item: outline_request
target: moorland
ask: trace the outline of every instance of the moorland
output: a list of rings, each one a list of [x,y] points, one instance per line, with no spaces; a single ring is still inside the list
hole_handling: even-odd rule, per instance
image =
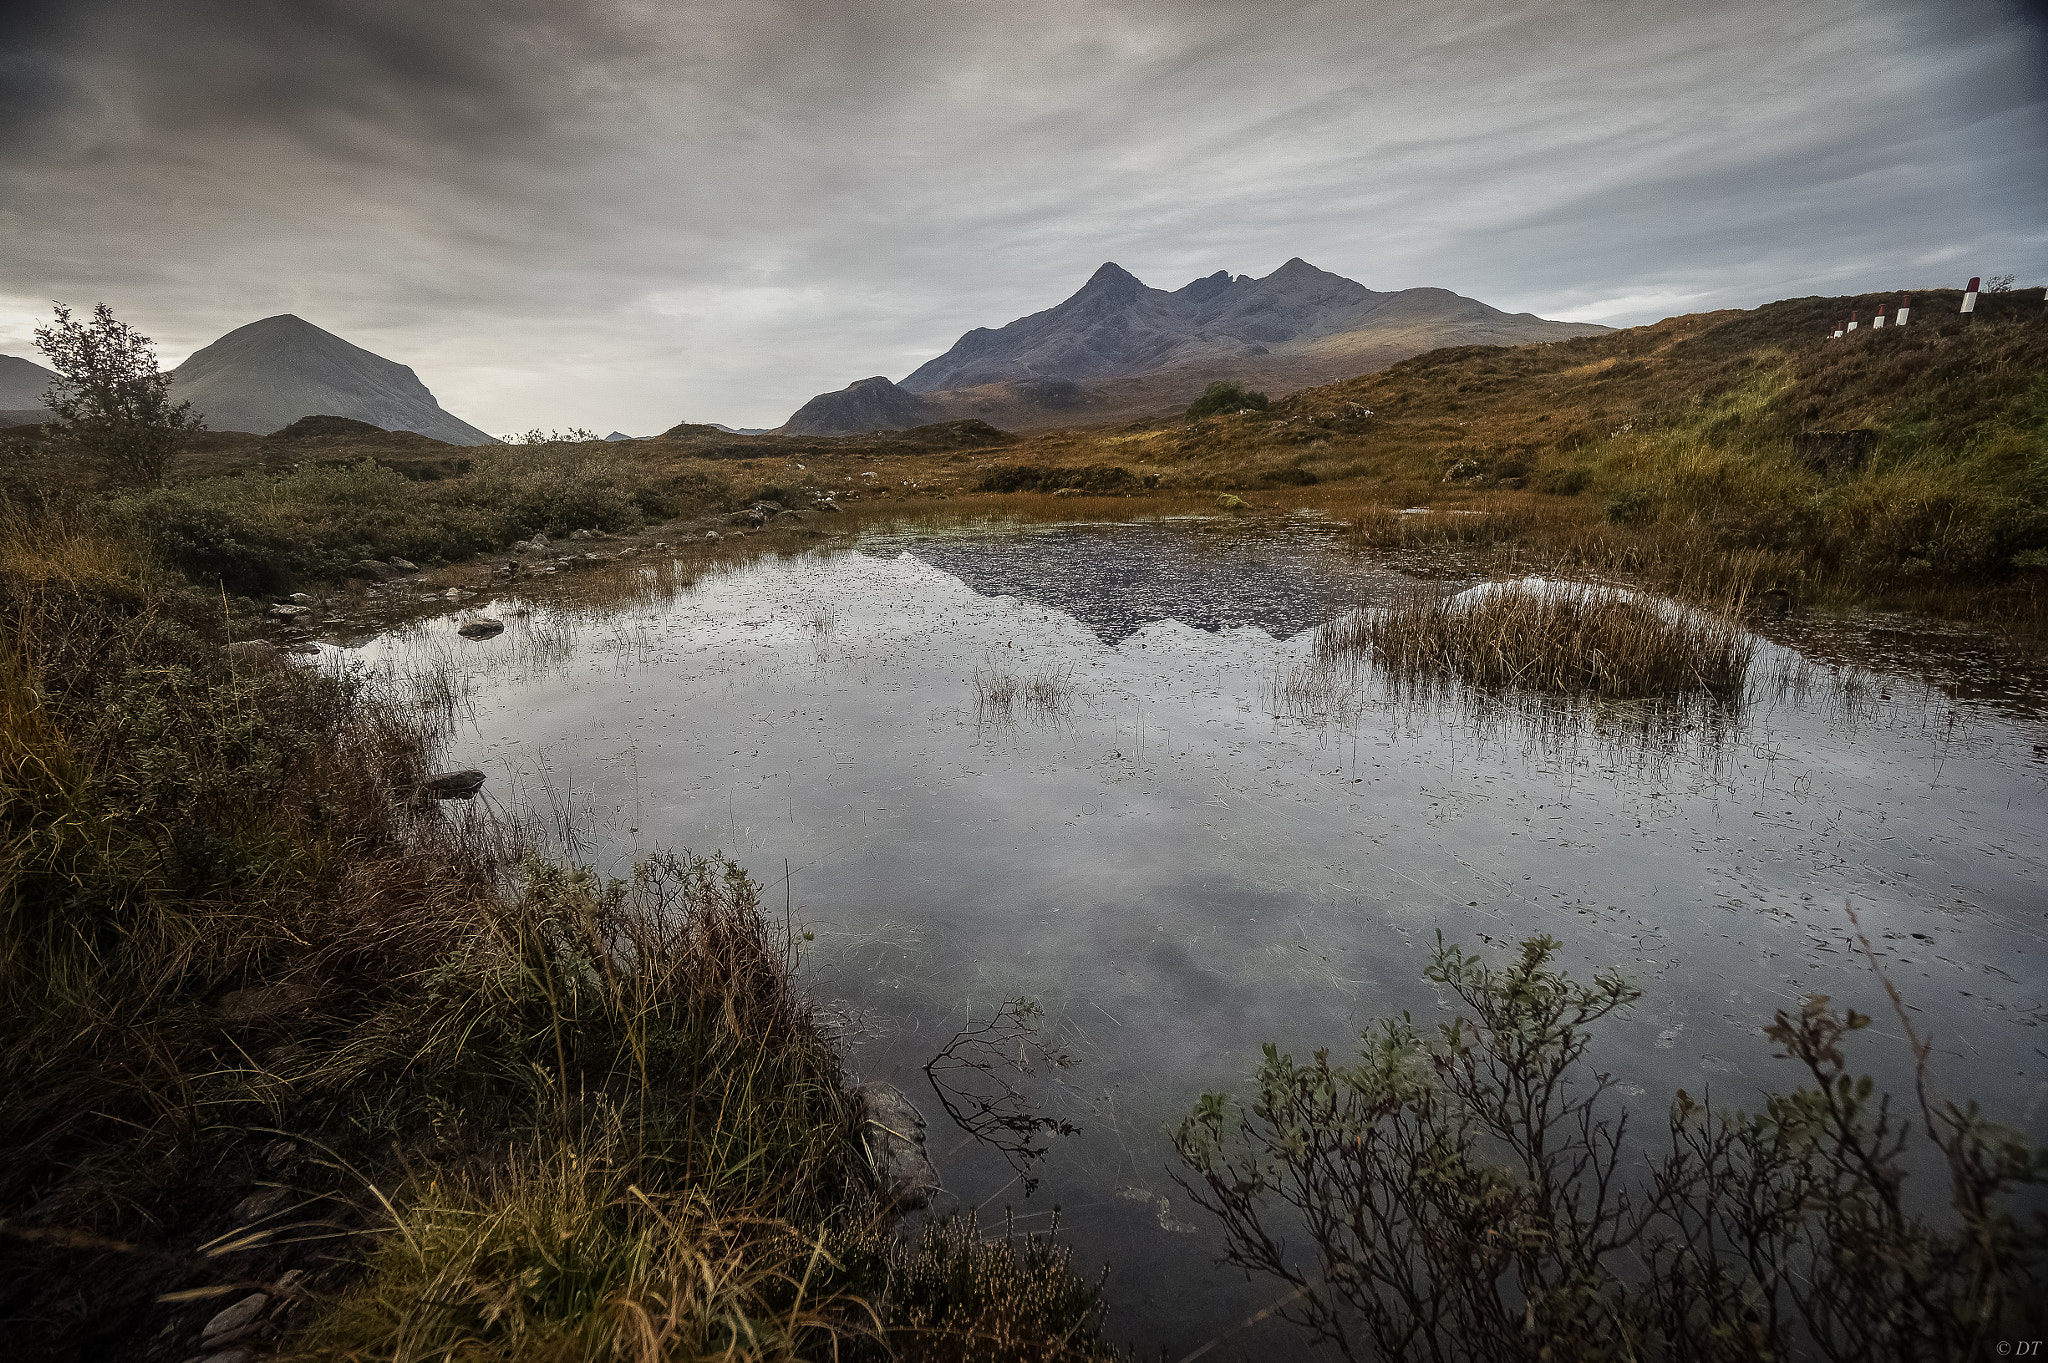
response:
[[[694,573],[903,521],[1318,513],[1343,524],[1348,546],[1429,580],[1544,573],[1669,594],[1735,619],[1766,612],[1901,611],[1970,623],[2036,660],[2048,628],[2048,318],[2035,294],[1987,295],[1972,322],[1931,290],[1906,328],[1827,335],[1861,299],[1804,299],[1539,345],[1455,347],[1246,409],[1014,435],[972,420],[852,437],[743,436],[686,424],[652,439],[464,447],[317,417],[270,435],[195,435],[157,486],[124,482],[51,427],[4,432],[0,674],[6,1045],[1,1315],[26,1356],[184,1358],[271,1349],[302,1358],[1106,1358],[1099,1285],[1047,1235],[989,1236],[969,1218],[908,1224],[869,1154],[874,1132],[800,984],[801,936],[731,864],[663,854],[617,881],[536,857],[517,826],[423,794],[444,734],[431,702],[292,661],[302,638],[374,630],[488,591],[509,600]],[[1935,1230],[1900,1195],[1898,1129],[1843,1066],[1840,1038],[1869,1022],[1819,1004],[1774,1025],[1816,1083],[1748,1128],[1673,1108],[1673,1131],[1705,1131],[1697,1195],[1729,1217],[1745,1172],[1798,1194],[1750,1239],[1834,1294],[1821,1304],[1708,1253],[1679,1254],[1650,1297],[1546,1232],[1579,1223],[1557,1159],[1512,1122],[1492,1133],[1523,1158],[1521,1183],[1455,1109],[1498,1105],[1469,1048],[1506,1060],[1509,1090],[1525,1097],[1579,1063],[1586,1027],[1628,1001],[1620,981],[1569,982],[1540,941],[1497,972],[1450,952],[1434,967],[1480,1021],[1445,1049],[1399,1035],[1355,1071],[1271,1056],[1245,1108],[1203,1096],[1179,1139],[1192,1178],[1250,1266],[1285,1280],[1291,1267],[1261,1250],[1256,1170],[1300,1165],[1335,1189],[1409,1188],[1421,1146],[1380,1145],[1360,1164],[1287,1133],[1403,1131],[1455,1156],[1442,1198],[1399,1210],[1460,1234],[1431,1239],[1433,1287],[1385,1319],[1464,1321],[1465,1341],[1607,1358],[1653,1336],[1672,1357],[1758,1357],[1791,1341],[1958,1358],[2036,1312],[2041,1228],[2006,1205],[2048,1169],[2039,1152],[1961,1115],[1914,1116],[1951,1170],[1952,1221]],[[1530,1332],[1463,1289],[1518,1273]],[[1378,1262],[1332,1230],[1325,1271]],[[1502,1260],[1484,1232],[1506,1224],[1528,1252]],[[1350,1308],[1381,1302],[1364,1273]]]

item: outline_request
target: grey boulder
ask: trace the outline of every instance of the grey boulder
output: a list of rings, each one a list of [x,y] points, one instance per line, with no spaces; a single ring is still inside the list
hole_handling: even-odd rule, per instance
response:
[[[501,621],[488,617],[477,617],[460,626],[457,632],[461,636],[472,639],[481,639],[490,638],[502,633],[505,627]]]
[[[470,799],[478,793],[486,778],[483,772],[472,768],[431,774],[426,780],[423,789],[428,796],[435,799]]]
[[[886,1082],[876,1081],[862,1086],[855,1095],[862,1108],[861,1140],[878,1188],[884,1200],[902,1211],[925,1207],[942,1187],[939,1174],[926,1152],[926,1120],[900,1089]]]

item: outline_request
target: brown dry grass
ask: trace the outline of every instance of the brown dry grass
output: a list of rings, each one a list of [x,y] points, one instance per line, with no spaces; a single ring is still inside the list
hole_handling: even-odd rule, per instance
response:
[[[1622,699],[1680,695],[1702,691],[1725,700],[1740,696],[1754,650],[1753,640],[1728,617],[1666,606],[1612,588],[1566,583],[1537,585],[1506,583],[1471,597],[1445,598],[1420,586],[1384,610],[1360,610],[1331,625],[1318,638],[1319,652],[1329,660],[1368,655],[1377,666],[1406,681],[1454,677],[1481,690],[1523,690]]]
[[[762,913],[751,881],[724,864],[655,857],[623,883],[519,856],[507,824],[417,798],[446,717],[433,703],[277,663],[235,666],[222,654],[222,607],[116,535],[45,509],[0,518],[0,1035],[1,1269],[10,1285],[0,1330],[24,1356],[191,1355],[222,1294],[268,1289],[287,1268],[312,1275],[282,1297],[285,1352],[327,1357],[839,1357],[864,1340],[885,1351],[891,1285],[909,1266],[867,1209],[851,1095],[794,976],[795,934]],[[953,1287],[1072,1306],[1015,1356],[1034,1357],[1071,1332],[1077,1357],[1099,1355],[1091,1295],[1057,1259],[1023,1245],[991,1254]],[[626,562],[609,570],[672,591],[682,568]],[[289,1194],[285,1212],[242,1212],[242,1197],[273,1186]],[[266,1153],[283,1133],[290,1164]]]

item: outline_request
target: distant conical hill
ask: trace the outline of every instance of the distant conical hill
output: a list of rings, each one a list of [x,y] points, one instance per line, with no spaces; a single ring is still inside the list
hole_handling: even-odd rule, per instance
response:
[[[0,411],[31,411],[43,409],[44,394],[58,378],[54,372],[24,358],[0,355]]]
[[[191,401],[212,429],[268,433],[311,415],[345,416],[390,431],[410,431],[455,445],[495,444],[491,436],[445,411],[411,368],[369,352],[291,314],[282,314],[238,328],[192,355],[173,371],[175,398]]]
[[[1609,327],[1512,314],[1438,287],[1379,292],[1295,258],[1262,279],[1219,271],[1172,291],[1153,289],[1114,263],[1105,263],[1070,299],[999,328],[976,328],[897,384],[873,378],[811,400],[781,429],[792,434],[836,434],[975,416],[1015,429],[1111,420],[1184,407],[1212,378],[1233,378],[1277,393],[1374,370],[1415,354],[1450,345],[1510,345],[1604,333]]]

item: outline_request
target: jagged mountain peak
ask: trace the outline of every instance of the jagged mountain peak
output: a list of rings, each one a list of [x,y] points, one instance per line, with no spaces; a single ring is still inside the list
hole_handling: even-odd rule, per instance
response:
[[[1340,370],[1352,374],[1441,345],[1552,340],[1606,329],[1509,314],[1443,289],[1379,292],[1295,256],[1261,279],[1220,270],[1170,292],[1150,287],[1114,262],[1105,262],[1065,301],[997,328],[973,328],[949,349],[885,390],[876,379],[812,400],[784,429],[818,435],[876,428],[892,408],[899,426],[968,404],[967,411],[996,413],[1015,428],[1030,425],[1028,413],[1053,419],[1088,407],[1087,385],[1168,373],[1188,382],[1225,377],[1280,384],[1299,374],[1324,383]]]

